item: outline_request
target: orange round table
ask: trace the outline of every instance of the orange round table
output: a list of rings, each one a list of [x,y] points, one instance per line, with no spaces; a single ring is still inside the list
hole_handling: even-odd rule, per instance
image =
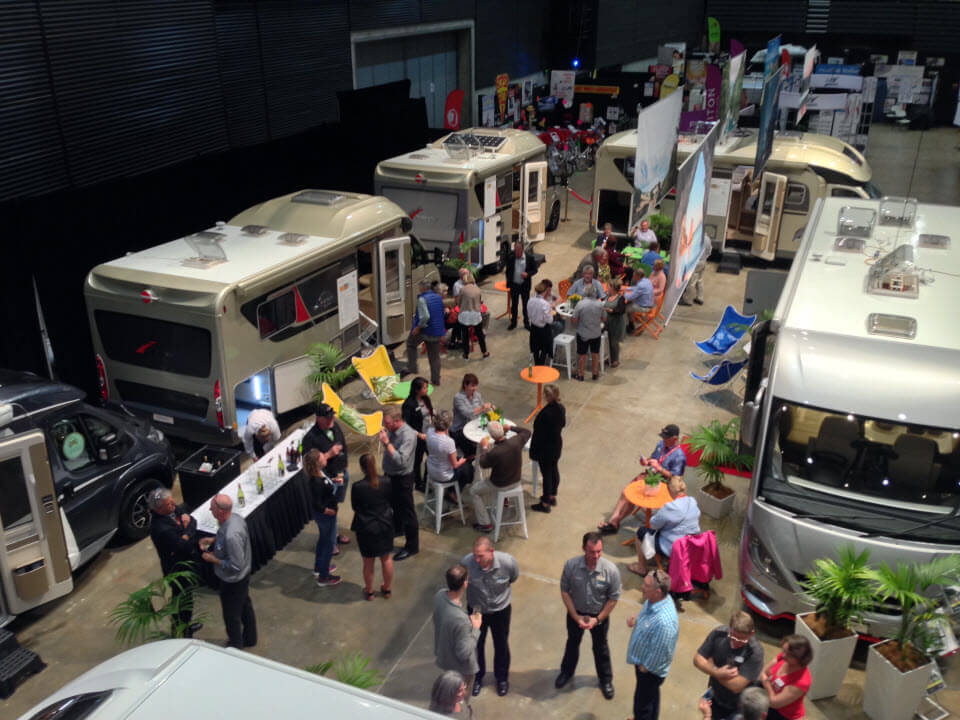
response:
[[[647,486],[644,479],[632,481],[624,490],[624,494],[627,500],[636,506],[645,510],[645,525],[649,528],[653,510],[659,509],[672,500],[665,482],[659,483],[656,494],[647,495],[646,490]]]
[[[495,318],[500,319],[508,315],[510,310],[511,294],[508,284],[505,280],[499,280],[494,283],[494,289],[503,292],[507,292],[507,300],[505,312]]]
[[[557,381],[560,375],[558,370],[552,367],[536,365],[532,367],[532,375],[529,367],[522,369],[520,373],[522,379],[529,382],[537,383],[537,405],[525,421],[529,422],[537,413],[543,407],[542,402],[542,390],[543,384]]]

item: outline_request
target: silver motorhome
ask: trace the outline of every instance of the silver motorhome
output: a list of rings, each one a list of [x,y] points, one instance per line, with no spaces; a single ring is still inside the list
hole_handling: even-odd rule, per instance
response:
[[[753,334],[741,439],[755,450],[756,461],[740,548],[740,578],[743,598],[757,613],[776,618],[811,609],[800,593],[800,583],[817,558],[834,556],[841,545],[869,551],[871,563],[924,561],[960,550],[960,325],[951,314],[960,293],[960,246],[955,229],[960,226],[960,208],[920,204],[912,221],[909,202],[829,198],[818,201],[772,320],[757,327]],[[882,637],[899,623],[898,607],[877,605],[860,631]]]
[[[532,132],[510,129],[473,128],[451,133],[421,149],[379,162],[375,172],[375,192],[392,200],[405,210],[413,221],[413,232],[428,249],[436,249],[447,257],[457,257],[461,243],[479,240],[470,258],[476,265],[490,266],[500,262],[502,246],[516,236],[528,243],[543,240],[545,232],[554,231],[560,220],[560,193],[546,162],[546,145]]]
[[[322,190],[306,190],[264,202],[211,229],[99,265],[89,273],[84,291],[104,401],[120,404],[158,424],[170,435],[223,444],[235,444],[248,411],[264,406],[279,414],[310,401],[308,346],[319,341],[335,344],[348,356],[361,350],[361,337],[391,345],[406,338],[413,313],[417,280],[436,277],[436,269],[410,232],[410,219],[397,205],[380,197]]]
[[[756,149],[756,130],[742,129],[728,135],[715,149],[711,186],[705,226],[710,237],[721,238],[723,248],[741,250],[766,260],[794,257],[816,200],[825,197],[871,198],[878,194],[870,182],[872,171],[864,156],[850,145],[832,137],[808,133],[780,133],[775,136],[770,157],[760,178],[754,178],[753,171]],[[615,233],[626,234],[637,209],[633,207],[633,176],[637,142],[637,130],[613,134],[598,149],[594,173],[590,228],[599,233],[605,222],[611,222]],[[677,165],[681,164],[697,146],[697,136],[681,136],[677,151]],[[663,200],[661,211],[673,217],[673,197]]]

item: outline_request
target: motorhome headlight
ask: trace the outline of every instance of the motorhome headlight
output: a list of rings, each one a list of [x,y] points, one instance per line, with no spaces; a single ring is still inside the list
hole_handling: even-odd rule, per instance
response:
[[[159,444],[163,442],[165,437],[161,430],[155,427],[151,426],[147,433],[147,438],[151,441]]]
[[[779,586],[788,588],[789,585],[774,558],[757,535],[752,529],[747,529],[748,534],[747,539],[750,556],[754,566],[772,578]]]

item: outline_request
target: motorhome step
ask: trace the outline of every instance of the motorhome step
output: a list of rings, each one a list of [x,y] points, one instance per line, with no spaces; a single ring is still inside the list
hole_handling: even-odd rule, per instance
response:
[[[737,275],[739,274],[742,266],[742,260],[741,256],[738,252],[724,251],[720,259],[717,270],[718,273],[727,273]]]
[[[12,632],[0,628],[0,660],[20,647],[15,636]]]
[[[19,647],[0,660],[0,698],[6,699],[11,696],[19,684],[25,680],[30,675],[38,673],[43,670],[46,666],[35,652]]]

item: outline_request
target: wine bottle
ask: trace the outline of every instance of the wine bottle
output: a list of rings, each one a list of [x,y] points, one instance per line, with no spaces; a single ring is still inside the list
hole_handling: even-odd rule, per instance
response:
[[[284,463],[282,458],[279,454],[278,457],[278,471],[281,478],[285,471],[285,468]]]
[[[245,505],[245,496],[243,492],[241,483],[238,480],[237,501],[239,506],[242,507]]]
[[[261,475],[260,471],[257,471],[256,484],[258,494],[264,494],[264,486]]]

